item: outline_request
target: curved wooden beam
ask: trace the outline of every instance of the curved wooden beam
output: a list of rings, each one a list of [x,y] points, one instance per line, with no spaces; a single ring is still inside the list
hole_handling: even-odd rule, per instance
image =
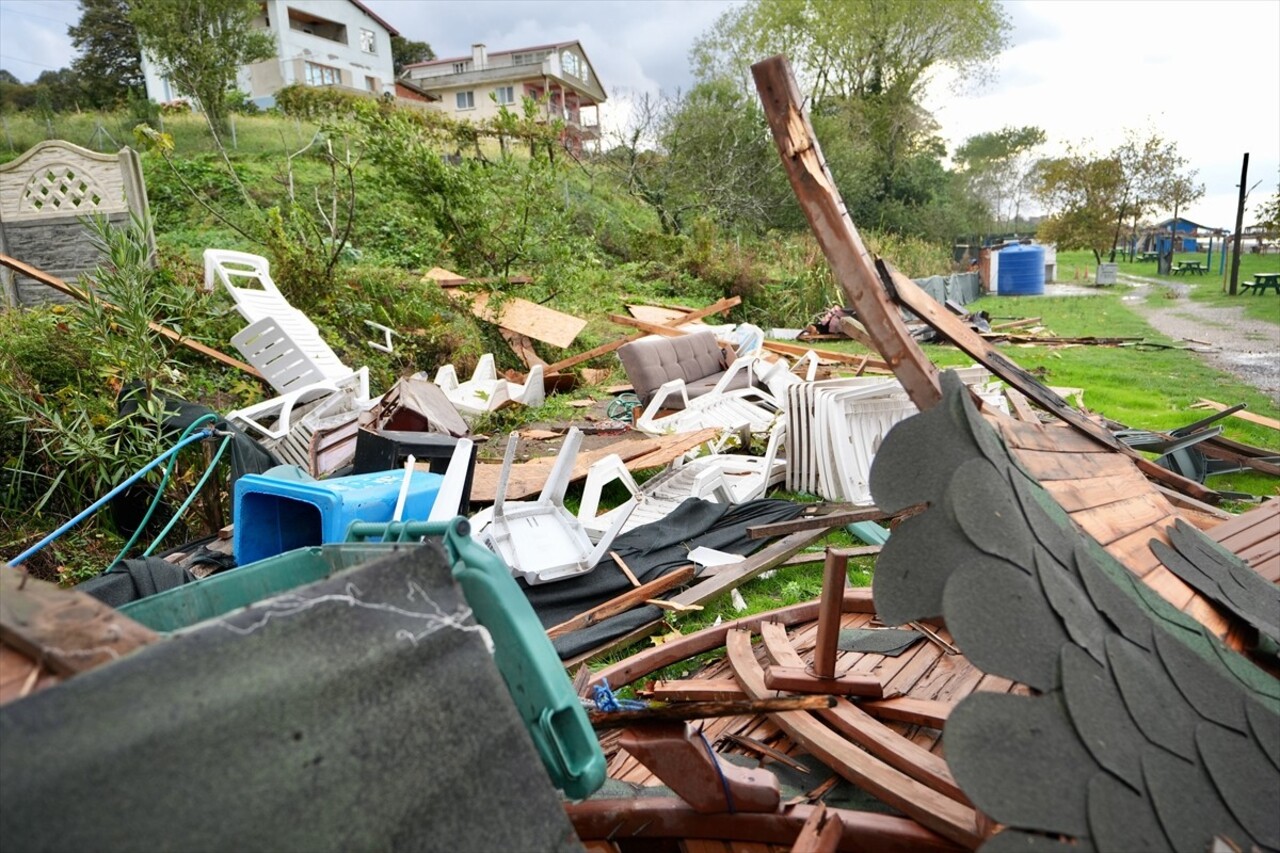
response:
[[[847,699],[839,698],[833,708],[817,712],[838,731],[880,759],[933,789],[951,798],[964,803],[968,801],[951,774],[945,760],[894,731]],[[791,644],[784,626],[776,622],[766,622],[760,629],[767,654],[779,666],[804,667],[804,661]]]
[[[975,811],[919,782],[864,751],[806,712],[784,712],[768,715],[796,744],[805,748],[837,773],[926,827],[970,849],[976,848],[985,838],[979,830]],[[747,694],[754,698],[764,698],[770,694],[764,683],[764,673],[752,649],[750,632],[743,630],[733,630],[727,635],[726,644],[730,665]]]
[[[736,627],[755,631],[768,620],[788,626],[817,619],[818,601],[810,601],[723,623],[643,651],[594,673],[583,688],[582,695],[589,696],[592,688],[607,679],[613,688],[622,687],[656,671],[694,656],[723,646],[728,632]],[[875,613],[870,587],[847,589],[842,600],[842,613]]]
[[[565,809],[580,839],[585,842],[597,840],[643,838],[708,839],[726,842],[750,842],[777,845],[791,845],[817,806],[798,805],[777,813],[763,814],[699,814],[678,798],[597,799],[565,804]],[[910,820],[878,813],[854,811],[827,807],[827,814],[839,817],[843,826],[839,849],[843,851],[877,851],[881,853],[954,853],[962,848]]]

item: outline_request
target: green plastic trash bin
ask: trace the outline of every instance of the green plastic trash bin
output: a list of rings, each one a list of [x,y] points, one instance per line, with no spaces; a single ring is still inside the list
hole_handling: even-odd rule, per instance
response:
[[[301,548],[124,605],[119,609],[135,620],[161,632],[178,631],[360,565],[399,548],[412,547],[426,537],[439,538],[474,616],[493,638],[495,661],[553,783],[571,798],[585,798],[599,788],[605,778],[605,760],[587,716],[552,645],[531,606],[500,559],[471,539],[468,521],[460,517],[446,523],[351,523],[345,543]]]

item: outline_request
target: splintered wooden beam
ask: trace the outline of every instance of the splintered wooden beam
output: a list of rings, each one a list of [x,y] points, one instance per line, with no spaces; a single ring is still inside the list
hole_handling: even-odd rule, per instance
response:
[[[602,604],[549,629],[547,633],[548,637],[553,638],[588,627],[613,616],[622,613],[693,579],[696,569],[692,566],[687,566],[664,575],[646,584],[635,587]]]
[[[796,196],[838,282],[876,346],[919,410],[927,410],[942,399],[937,369],[910,336],[898,310],[898,304],[910,309],[934,330],[1032,400],[1102,446],[1128,456],[1149,477],[1202,501],[1217,503],[1218,493],[1161,467],[1141,456],[1026,372],[900,272],[869,254],[849,216],[824,160],[786,57],[776,56],[751,66],[769,125]]]
[[[766,697],[737,700],[686,702],[638,710],[622,710],[610,712],[592,710],[588,712],[588,718],[595,729],[612,729],[652,723],[686,720],[697,720],[733,716],[829,709],[834,705],[834,699],[828,696],[798,696],[794,697]]]
[[[154,322],[149,322],[148,327],[154,332],[185,347],[226,365],[243,371],[258,378],[262,378],[261,373],[255,368],[226,354],[186,337],[171,329]],[[89,298],[85,291],[59,278],[0,252],[0,264],[36,281],[83,302],[88,302]],[[118,307],[101,299],[96,299],[108,311],[120,311]]]
[[[560,371],[616,350],[627,343],[646,336],[648,332],[639,332],[594,348],[579,354],[548,365],[544,371],[549,374]],[[741,297],[734,296],[720,300],[703,308],[691,312],[684,316],[673,321],[664,328],[671,328],[716,314],[724,313],[741,303]]]
[[[914,405],[925,411],[942,400],[937,369],[910,337],[898,310],[880,284],[871,253],[865,247],[845,208],[824,160],[811,125],[803,109],[803,101],[785,57],[776,56],[751,66],[764,110],[791,185],[839,285],[885,361],[894,370]]]
[[[895,300],[913,312],[932,328],[1009,385],[1098,444],[1129,457],[1146,476],[1182,493],[1208,503],[1217,503],[1222,498],[1217,492],[1160,466],[1140,454],[1118,439],[1105,427],[1086,416],[983,338],[962,321],[946,310],[913,281],[879,258],[876,263],[884,289],[894,295]]]

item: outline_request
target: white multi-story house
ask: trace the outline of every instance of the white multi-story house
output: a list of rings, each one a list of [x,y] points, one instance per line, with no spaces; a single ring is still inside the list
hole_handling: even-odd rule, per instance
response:
[[[338,87],[381,95],[396,91],[390,38],[400,33],[358,0],[263,0],[255,26],[271,31],[275,38],[278,53],[274,58],[241,67],[237,84],[260,106],[272,106],[277,90],[292,84]],[[180,97],[171,82],[162,76],[144,54],[142,63],[148,97],[161,103]]]
[[[473,45],[471,56],[431,60],[406,66],[402,74],[435,99],[429,106],[458,118],[478,122],[496,115],[502,105],[517,109],[527,95],[539,101],[546,117],[562,119],[566,124],[565,142],[572,147],[580,147],[582,140],[599,139],[599,105],[607,100],[607,95],[579,41],[566,42],[491,52],[482,44]]]

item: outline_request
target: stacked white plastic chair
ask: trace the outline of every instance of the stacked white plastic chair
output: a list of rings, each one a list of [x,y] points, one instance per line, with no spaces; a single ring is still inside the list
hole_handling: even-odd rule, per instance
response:
[[[474,538],[504,560],[514,574],[532,585],[567,579],[590,572],[605,555],[636,503],[634,499],[626,503],[609,529],[594,546],[581,522],[564,507],[563,502],[582,440],[582,432],[575,428],[567,434],[551,473],[536,501],[505,501],[505,494],[519,439],[515,432],[510,436],[493,508],[475,514],[471,520]]]
[[[323,339],[314,323],[285,299],[270,276],[269,262],[261,256],[236,251],[209,249],[204,252],[205,284],[210,290],[220,283],[233,299],[237,310],[250,324],[232,338],[232,342],[250,364],[259,370],[280,396],[228,414],[228,419],[239,422],[268,438],[279,439],[290,431],[293,407],[332,394],[343,388],[354,390],[358,403],[369,401],[368,371],[366,367],[354,370],[344,364]]]

